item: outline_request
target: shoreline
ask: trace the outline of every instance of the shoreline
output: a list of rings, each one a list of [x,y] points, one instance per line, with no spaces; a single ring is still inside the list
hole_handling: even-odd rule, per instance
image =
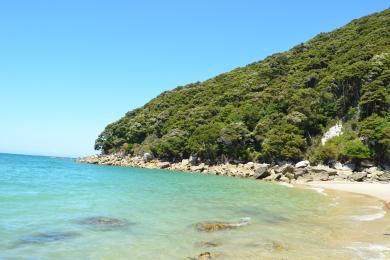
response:
[[[208,165],[204,163],[194,162],[189,159],[185,159],[180,162],[174,163],[167,162],[143,157],[136,157],[112,155],[96,155],[76,159],[76,162],[81,163],[118,166],[139,168],[160,169],[190,173],[216,175],[255,179],[272,182],[291,187],[298,185],[303,185],[311,188],[316,187],[326,189],[360,194],[373,197],[383,202],[390,210],[390,173],[387,171],[383,171],[374,166],[368,167],[359,172],[355,172],[344,166],[333,168],[324,165],[310,166],[310,162],[304,161],[294,164],[273,165],[250,162],[244,164],[240,163],[234,164],[224,164]]]
[[[302,184],[308,187],[315,187],[322,188],[326,190],[333,190],[364,195],[368,196],[373,197],[383,202],[387,207],[390,211],[390,183],[360,183],[344,181],[318,181],[316,182],[311,182]]]

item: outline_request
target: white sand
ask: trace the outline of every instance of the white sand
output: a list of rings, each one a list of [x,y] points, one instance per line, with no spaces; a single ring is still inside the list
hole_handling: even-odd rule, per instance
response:
[[[348,182],[324,181],[320,181],[314,182],[305,183],[305,185],[327,189],[337,190],[356,193],[363,194],[375,197],[386,202],[390,207],[390,183],[384,184],[380,183]]]

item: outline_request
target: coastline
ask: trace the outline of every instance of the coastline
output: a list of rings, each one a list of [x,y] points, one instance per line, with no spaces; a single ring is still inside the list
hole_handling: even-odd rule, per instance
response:
[[[390,183],[361,183],[345,181],[318,181],[314,182],[304,183],[305,186],[323,188],[323,189],[336,190],[340,191],[360,194],[369,196],[374,197],[382,201],[386,204],[387,208],[390,209]]]
[[[390,172],[382,170],[374,166],[368,167],[358,172],[341,165],[335,168],[331,168],[323,165],[311,166],[308,161],[304,161],[294,164],[273,165],[250,162],[243,164],[242,163],[232,164],[231,163],[210,165],[194,161],[190,159],[185,159],[180,162],[172,163],[153,159],[146,157],[135,157],[115,155],[95,155],[76,159],[76,162],[81,163],[118,166],[139,168],[160,169],[192,173],[216,175],[256,179],[274,182],[291,187],[298,185],[302,185],[313,188],[314,187],[353,193],[374,197],[384,202],[388,209],[390,209]]]

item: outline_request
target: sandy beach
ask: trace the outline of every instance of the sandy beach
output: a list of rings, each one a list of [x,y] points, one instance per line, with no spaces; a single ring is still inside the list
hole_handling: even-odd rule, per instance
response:
[[[386,183],[387,184],[381,183],[366,183],[352,182],[330,181],[317,181],[315,182],[304,183],[305,185],[327,189],[337,190],[362,194],[370,196],[375,197],[385,202],[390,209],[390,184]]]

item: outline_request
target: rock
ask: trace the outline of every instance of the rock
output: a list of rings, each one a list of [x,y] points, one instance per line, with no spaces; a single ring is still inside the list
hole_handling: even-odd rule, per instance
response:
[[[390,181],[390,173],[385,172],[381,174],[377,179],[380,181]]]
[[[307,173],[307,169],[305,168],[296,168],[294,171],[294,178],[296,179],[301,176],[305,175]]]
[[[262,179],[269,176],[270,174],[269,170],[268,172],[269,165],[264,165],[266,166],[260,166],[256,167],[256,171],[255,169],[253,176],[255,179]]]
[[[244,168],[249,169],[254,169],[255,164],[253,162],[249,162],[245,164],[244,167]]]
[[[302,161],[301,161],[295,164],[295,168],[304,168],[309,166],[310,164],[310,162],[306,160]]]
[[[323,146],[329,139],[330,139],[337,136],[341,135],[343,133],[342,130],[342,123],[340,120],[337,124],[332,127],[325,133],[321,139],[321,142]]]
[[[318,166],[311,167],[307,167],[309,173],[325,173],[331,176],[332,175],[336,175],[337,173],[337,171],[336,170],[331,168],[327,166],[322,165],[318,165]]]
[[[220,245],[220,243],[219,242],[207,241],[205,242],[199,242],[195,244],[198,247],[204,247],[208,248],[221,246]]]
[[[200,260],[207,260],[212,259],[211,254],[210,252],[204,252],[200,254],[197,259]]]
[[[168,162],[159,162],[157,165],[157,167],[161,169],[165,169],[169,167],[170,167],[171,164]]]
[[[189,161],[190,164],[192,165],[196,165],[198,161],[198,158],[194,156],[190,156]]]
[[[322,171],[318,172],[311,172],[310,175],[311,176],[313,181],[325,181],[329,180],[329,174],[327,172],[323,172]]]
[[[363,160],[360,164],[362,167],[367,168],[374,167],[375,165],[375,163],[371,161],[365,160]]]
[[[153,156],[149,153],[144,153],[142,157],[142,160],[145,162],[150,162],[153,158]]]
[[[333,166],[336,170],[345,171],[354,171],[356,169],[356,165],[351,163],[347,164],[344,164],[344,165],[339,162],[336,162]]]
[[[349,179],[356,181],[363,181],[363,179],[367,176],[367,172],[355,172],[349,176]]]
[[[184,166],[188,166],[190,163],[189,159],[184,159],[181,161],[181,165]]]
[[[205,222],[196,224],[195,226],[198,231],[205,232],[211,232],[224,230],[233,229],[248,225],[250,220],[245,218],[236,223],[222,222]]]
[[[290,182],[290,178],[289,178],[286,176],[281,176],[279,179],[279,181],[289,183]]]
[[[294,171],[294,167],[290,164],[286,164],[282,166],[275,169],[276,174],[277,173],[280,173],[284,175],[287,173],[293,173]]]
[[[191,171],[196,172],[202,172],[205,168],[205,164],[203,163],[199,164],[201,165],[195,166],[191,166],[190,169]]]
[[[105,231],[118,229],[127,227],[133,223],[128,222],[127,220],[114,218],[97,216],[98,217],[89,217],[79,221],[79,224],[84,225],[86,225],[95,230]]]

